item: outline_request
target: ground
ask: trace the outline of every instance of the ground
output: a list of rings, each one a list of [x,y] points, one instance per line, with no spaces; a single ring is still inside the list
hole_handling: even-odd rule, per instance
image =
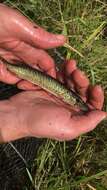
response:
[[[58,54],[65,57],[71,58],[75,58],[78,62],[78,66],[86,73],[90,80],[92,84],[101,84],[104,90],[105,94],[105,101],[104,105],[103,110],[107,111],[107,1],[105,0],[37,0],[5,0],[4,3],[12,7],[16,7],[24,14],[29,18],[35,22],[42,26],[49,31],[56,33],[62,33],[67,35],[69,39],[69,43],[85,56],[81,58],[77,53],[69,51],[66,47],[57,48]],[[34,166],[35,170],[34,177],[29,175],[28,184],[30,180],[31,182],[30,187],[23,187],[23,189],[29,190],[33,188],[39,190],[106,190],[107,188],[107,121],[103,121],[94,131],[80,137],[70,142],[65,142],[61,143],[56,141],[47,140],[47,142],[40,147],[34,162]]]

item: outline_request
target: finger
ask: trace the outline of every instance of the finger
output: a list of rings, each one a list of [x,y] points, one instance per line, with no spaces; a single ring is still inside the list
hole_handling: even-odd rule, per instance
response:
[[[40,87],[29,82],[24,80],[22,80],[18,82],[17,85],[18,88],[24,90],[37,90],[42,89]]]
[[[57,71],[56,75],[58,75],[56,77],[60,82],[64,84],[65,82],[64,78],[65,79],[64,73],[61,71]]]
[[[77,69],[73,71],[72,76],[72,80],[73,80],[76,91],[81,95],[79,96],[86,97],[87,97],[87,91],[89,84],[89,80],[83,72],[78,69]]]
[[[28,63],[30,65],[31,63],[33,67],[40,67],[38,68],[45,71],[45,72],[53,77],[56,77],[56,74],[54,62],[53,60],[45,51],[36,49],[32,47],[28,47],[30,46],[24,43],[21,43],[16,49],[11,47],[10,45],[10,50],[11,48],[13,49],[13,53],[3,49],[0,49],[0,55],[1,55],[7,60],[11,62],[20,62],[20,59]],[[1,81],[11,84],[13,84],[19,81],[19,78],[18,78],[14,75],[8,71],[4,65],[1,65]],[[22,80],[22,81],[18,83],[18,87],[25,90],[37,89],[38,87],[34,85],[29,82],[26,81],[26,82]],[[26,50],[23,54],[23,49]],[[20,58],[19,60],[18,55]],[[17,56],[14,55],[16,54]]]
[[[10,34],[12,37],[17,38],[20,40],[30,44],[30,45],[41,48],[51,48],[63,45],[65,43],[66,39],[67,38],[62,35],[57,35],[47,32],[47,31],[29,20],[23,15],[18,11],[10,8],[6,6],[4,6],[3,5],[2,10],[3,13],[3,8],[5,13],[7,10],[8,15],[11,20],[11,26],[10,28],[10,24],[9,27],[7,24],[7,30]],[[11,27],[13,28],[12,29],[11,32],[10,31]]]
[[[56,77],[55,65],[53,60],[48,54],[48,53],[43,50],[32,47],[29,45],[23,42],[17,42],[17,46],[16,47],[15,45],[13,49],[13,43],[8,43],[8,47],[11,51],[11,52],[22,60],[26,63],[35,68],[37,68],[37,67],[53,77]]]
[[[2,61],[0,61],[0,81],[10,84],[14,84],[18,82],[20,79],[8,71],[5,64],[4,65]],[[0,56],[1,56],[8,60],[14,59],[18,60],[18,58],[14,56],[11,52],[6,51],[0,48]]]
[[[95,86],[90,86],[88,91],[89,93],[88,98],[89,96],[88,100],[87,100],[90,105],[97,109],[100,109],[101,110],[103,106],[104,100],[104,92],[102,88],[100,87],[102,86],[97,85]]]
[[[14,84],[18,82],[20,79],[14,75],[9,72],[6,67],[6,65],[4,65],[1,61],[0,63],[0,81],[10,84]]]
[[[64,71],[65,75],[65,80],[68,86],[69,87],[73,89],[74,89],[74,83],[72,79],[72,75],[73,71],[75,71],[77,68],[76,64],[77,64],[75,60],[71,59],[72,60],[66,60],[65,63],[65,67]]]
[[[77,69],[76,63],[77,65],[76,60],[70,59],[72,60],[66,60],[65,63],[65,72],[66,76],[71,76],[72,72]]]
[[[88,132],[94,129],[101,121],[107,117],[107,113],[106,113],[102,111],[92,111],[88,113],[88,114],[80,116],[79,115],[77,116],[73,116],[72,119],[72,124],[71,128],[72,134],[74,134],[73,138],[74,138],[80,135]]]
[[[73,60],[65,60],[64,63],[63,63],[61,68],[60,71],[58,71],[57,75],[59,80],[64,83],[66,82],[69,87],[73,87],[74,85],[71,79],[71,75],[72,73],[76,68],[76,61],[72,59]]]

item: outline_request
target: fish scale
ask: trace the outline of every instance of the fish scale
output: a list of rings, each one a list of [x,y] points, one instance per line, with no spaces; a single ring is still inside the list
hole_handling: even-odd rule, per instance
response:
[[[9,71],[10,71],[17,76],[34,84],[39,86],[46,91],[49,92],[60,99],[67,104],[71,105],[72,106],[77,106],[83,111],[88,111],[89,109],[86,103],[81,99],[79,95],[72,90],[68,88],[63,84],[50,76],[36,69],[30,67],[26,65],[18,64],[16,65],[12,64],[3,58],[1,56],[1,59],[3,62],[7,67]]]

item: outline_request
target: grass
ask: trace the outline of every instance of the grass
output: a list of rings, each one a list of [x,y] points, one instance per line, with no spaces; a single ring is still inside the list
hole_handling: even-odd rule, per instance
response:
[[[42,26],[46,29],[51,32],[58,33],[62,33],[68,36],[69,40],[69,44],[81,53],[85,57],[80,57],[76,52],[72,52],[68,49],[64,47],[58,48],[57,50],[60,55],[65,57],[77,59],[78,65],[87,75],[89,77],[92,84],[101,84],[105,92],[105,97],[104,110],[107,111],[107,32],[104,32],[107,25],[107,4],[106,0],[47,0],[30,0],[26,1],[14,0],[5,0],[4,3],[12,7],[16,7],[24,14],[30,19]],[[62,143],[55,141],[47,140],[39,149],[36,157],[34,163],[32,170],[35,170],[35,172],[31,179],[34,189],[43,190],[107,190],[107,121],[103,121],[94,131],[80,137],[70,142],[66,142]],[[29,188],[26,183],[26,187],[23,187],[23,189],[29,190],[33,189],[31,184]],[[54,50],[51,52],[54,53]]]

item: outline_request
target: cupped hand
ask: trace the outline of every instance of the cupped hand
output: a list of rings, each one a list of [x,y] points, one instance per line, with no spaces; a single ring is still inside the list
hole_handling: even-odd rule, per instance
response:
[[[106,117],[106,112],[101,111],[104,99],[103,91],[100,86],[91,87],[88,80],[81,71],[77,69],[75,61],[72,60],[65,63],[65,65],[62,72],[58,73],[58,78],[63,82],[70,87],[74,88],[80,95],[89,105],[92,110],[89,112],[83,115],[66,106],[60,101],[44,91],[40,89],[38,90],[36,86],[18,78],[10,73],[6,68],[7,67],[0,62],[0,81],[8,83],[13,84],[17,83],[19,88],[26,89],[35,89],[35,91],[29,91],[21,93],[7,100],[0,102],[0,141],[5,142],[28,136],[32,136],[45,138],[49,138],[61,140],[69,140],[73,139],[82,134],[94,129],[99,122]],[[0,3],[0,53],[3,57],[11,62],[23,61],[27,64],[29,64],[33,67],[39,68],[41,70],[54,77],[56,77],[55,65],[53,59],[48,55],[44,49],[52,48],[63,45],[67,39],[62,35],[57,35],[51,34],[46,31],[37,25],[30,21],[16,10],[10,8]]]
[[[75,111],[75,109],[67,106],[58,99],[54,97],[50,94],[41,89],[33,91],[29,91],[23,92],[14,96],[8,100],[0,102],[0,115],[1,141],[5,142],[28,136],[56,139],[59,140],[72,140],[80,135],[90,131],[94,129],[100,121],[101,122],[106,116],[106,112],[101,111],[103,104],[104,98],[103,89],[99,86],[94,86],[92,87],[89,83],[89,81],[85,75],[78,69],[74,60],[70,60],[65,62],[62,72],[58,73],[58,78],[64,83],[70,87],[74,88],[87,103],[90,107],[91,110],[87,113],[82,113],[78,111]]]
[[[52,34],[46,31],[39,26],[34,23],[30,21],[24,16],[16,10],[9,7],[3,4],[0,4],[0,55],[2,56],[9,61],[14,63],[18,62],[23,61],[27,64],[29,64],[33,67],[39,68],[41,70],[54,77],[56,77],[55,65],[53,60],[44,49],[47,49],[57,47],[62,45],[65,43],[66,39],[63,35],[58,35]],[[0,61],[0,81],[2,81],[10,84],[14,84],[18,82],[18,86],[21,88],[32,88],[35,86],[25,81],[21,80],[13,75],[7,70],[5,65],[3,65]]]

